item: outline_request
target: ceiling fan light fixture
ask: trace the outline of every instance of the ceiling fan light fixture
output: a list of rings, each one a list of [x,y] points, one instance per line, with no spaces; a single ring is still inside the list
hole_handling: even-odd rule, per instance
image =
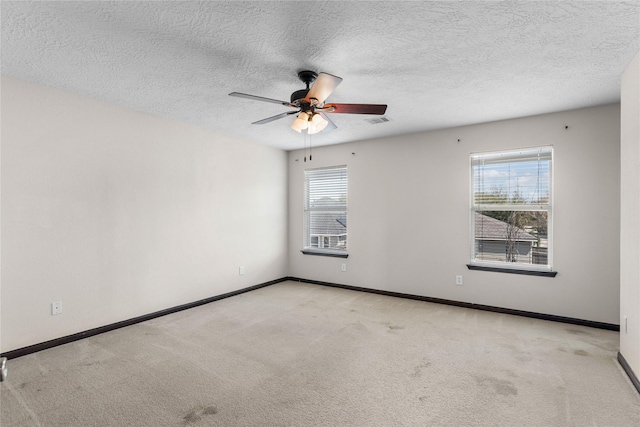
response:
[[[326,99],[341,82],[342,78],[324,72],[320,73],[305,70],[298,72],[298,76],[305,84],[307,88],[293,92],[290,102],[237,92],[230,92],[230,96],[277,104],[295,108],[297,111],[290,111],[253,122],[251,124],[261,125],[296,114],[297,116],[289,126],[299,134],[306,129],[308,134],[315,134],[327,129],[337,129],[336,125],[325,113],[333,113],[358,114],[385,115],[387,104],[353,104],[335,103],[327,104]]]
[[[294,130],[300,133],[303,130],[308,128],[309,124],[309,117],[307,113],[303,112],[302,111],[292,123],[290,127]]]
[[[315,112],[309,121],[308,132],[310,134],[315,134],[320,132],[326,128],[329,122],[323,118],[320,114],[316,113]]]

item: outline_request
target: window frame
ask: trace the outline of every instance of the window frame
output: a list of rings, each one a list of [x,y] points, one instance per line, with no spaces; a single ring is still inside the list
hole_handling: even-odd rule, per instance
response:
[[[349,257],[346,244],[344,249],[334,248],[326,248],[324,243],[332,241],[327,233],[312,233],[310,228],[311,216],[312,212],[325,212],[329,213],[342,212],[346,215],[348,214],[348,172],[347,165],[338,165],[333,166],[305,169],[304,173],[303,219],[303,239],[301,252],[306,255],[316,255],[345,258]],[[344,174],[345,178],[345,197],[344,204],[327,205],[322,207],[318,207],[314,209],[309,206],[310,197],[309,172],[318,171],[333,171],[337,171],[337,174]],[[348,233],[348,227],[343,224],[345,233],[335,235],[336,242],[346,241],[346,237],[342,238]],[[314,246],[313,241],[315,237],[317,243]]]
[[[483,152],[471,153],[469,157],[469,228],[470,232],[469,237],[470,261],[467,267],[472,270],[479,270],[541,276],[555,277],[558,273],[553,270],[553,228],[554,184],[555,153],[552,145]],[[541,264],[517,262],[481,260],[476,259],[476,248],[477,244],[476,233],[476,213],[482,213],[488,211],[547,212],[547,264]],[[477,158],[505,155],[505,161],[496,163],[509,163],[513,161],[517,154],[535,152],[535,151],[548,152],[550,156],[549,164],[548,203],[523,203],[506,203],[502,204],[492,203],[481,204],[476,202],[475,197],[476,192],[474,168],[477,164]]]

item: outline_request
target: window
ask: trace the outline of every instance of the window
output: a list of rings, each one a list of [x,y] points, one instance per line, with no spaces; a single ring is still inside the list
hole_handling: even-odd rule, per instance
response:
[[[471,262],[470,266],[485,266],[490,268],[538,271],[550,271],[552,256],[552,147],[542,147],[512,151],[476,154],[471,155],[472,192],[471,197]]]
[[[305,170],[304,236],[304,246],[303,253],[347,257],[347,166],[337,166],[335,167]]]

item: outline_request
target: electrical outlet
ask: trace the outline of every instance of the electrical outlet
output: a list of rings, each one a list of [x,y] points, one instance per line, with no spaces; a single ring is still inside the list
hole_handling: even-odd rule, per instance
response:
[[[56,301],[58,302],[52,302],[51,305],[51,315],[55,315],[62,314],[62,302],[60,301]]]
[[[624,318],[624,329],[625,335],[628,331],[628,320],[626,316]]]
[[[245,268],[244,266],[240,266],[239,269],[239,275],[244,275],[245,273]]]
[[[456,275],[455,280],[456,285],[463,285],[463,276],[461,275]]]
[[[341,266],[341,270],[342,272],[346,272],[347,270],[347,265],[346,263],[342,263]]]

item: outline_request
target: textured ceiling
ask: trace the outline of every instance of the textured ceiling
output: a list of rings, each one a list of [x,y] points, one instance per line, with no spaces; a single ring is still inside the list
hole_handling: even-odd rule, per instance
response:
[[[233,90],[287,101],[292,91],[304,88],[295,73],[303,69],[332,73],[345,79],[328,100],[340,103],[387,103],[387,123],[372,124],[367,120],[377,116],[332,114],[338,129],[313,136],[313,145],[332,144],[551,112],[619,101],[620,76],[640,48],[640,1],[509,1],[337,2],[315,1],[275,2],[100,2],[1,2],[2,36],[1,64],[4,74],[50,86],[163,117],[186,122],[235,137],[289,150],[301,148],[304,137],[289,128],[291,117],[263,125],[250,125],[254,121],[287,111],[287,107],[227,96]]]

